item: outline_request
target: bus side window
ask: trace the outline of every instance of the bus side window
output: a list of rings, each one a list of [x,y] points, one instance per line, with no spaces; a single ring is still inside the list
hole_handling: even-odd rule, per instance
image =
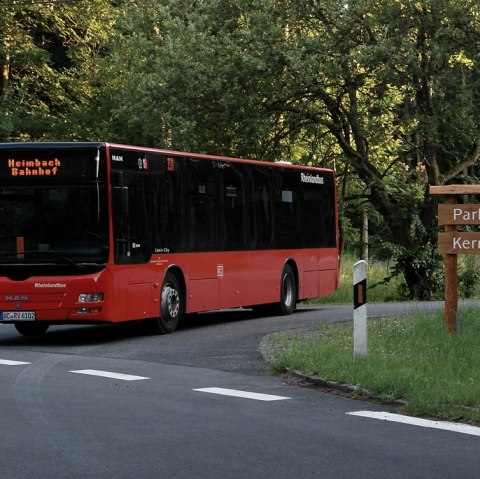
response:
[[[256,168],[254,172],[254,191],[256,210],[257,244],[257,249],[267,249],[274,247],[274,235],[275,231],[273,226],[275,217],[272,175],[271,169],[260,168]]]
[[[304,247],[335,247],[336,242],[335,209],[335,200],[333,175],[324,173],[324,184],[306,183],[302,183],[301,187],[302,191],[302,204],[301,211],[303,224],[308,224],[311,226],[304,233]]]
[[[245,175],[245,180],[246,202],[245,206],[246,210],[245,239],[247,249],[258,249],[258,229],[257,210],[255,204],[255,188],[253,170],[251,166],[247,167],[244,167]]]
[[[186,222],[184,209],[185,183],[183,173],[183,158],[164,158],[165,166],[159,174],[155,175],[152,186],[153,194],[152,204],[154,220],[152,224],[156,231],[154,231],[154,246],[156,251],[164,253],[183,252],[187,250],[186,238],[187,234]],[[169,171],[167,165],[170,161],[172,165]]]
[[[234,163],[225,163],[221,169],[219,174],[221,210],[220,217],[224,234],[224,249],[232,251],[235,250],[245,250],[247,243],[246,199],[245,174],[241,166]]]
[[[153,243],[151,225],[151,181],[148,175],[138,172],[123,172],[124,180],[123,186],[114,186],[114,195],[114,228],[116,251],[116,262],[121,263],[142,263],[148,261],[152,253]]]
[[[299,201],[300,199],[300,176],[296,170],[283,169],[283,170],[276,170],[275,178],[277,195],[275,208],[276,212],[275,219],[275,224],[276,248],[291,248],[299,245],[302,246],[302,239],[303,233],[301,228],[300,207]]]
[[[152,207],[151,198],[151,176],[148,174],[136,173],[134,179],[129,186],[129,207],[130,213],[131,255],[135,262],[144,262],[148,261],[152,253],[152,244],[151,211]]]
[[[187,242],[189,251],[213,251],[217,249],[216,201],[215,192],[214,166],[212,161],[189,158],[187,161],[187,177],[188,199],[187,216],[188,234]]]

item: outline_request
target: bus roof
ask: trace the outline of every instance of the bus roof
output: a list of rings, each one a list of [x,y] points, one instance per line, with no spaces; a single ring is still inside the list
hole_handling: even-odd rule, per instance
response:
[[[0,149],[8,149],[25,150],[34,148],[43,149],[55,148],[62,149],[102,148],[109,148],[130,150],[177,156],[187,156],[193,158],[201,158],[210,159],[216,161],[227,161],[256,163],[260,165],[271,165],[279,167],[298,169],[297,168],[333,171],[329,168],[308,166],[304,165],[296,165],[286,161],[271,161],[215,155],[189,152],[149,147],[112,143],[104,141],[92,142],[79,142],[72,141],[68,142],[14,142],[0,143]]]

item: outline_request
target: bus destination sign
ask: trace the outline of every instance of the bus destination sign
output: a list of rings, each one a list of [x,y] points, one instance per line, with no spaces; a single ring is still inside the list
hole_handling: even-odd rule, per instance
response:
[[[66,149],[57,148],[43,149],[38,148],[33,151],[12,150],[0,151],[0,181],[11,183],[33,184],[37,182],[61,182],[67,180],[81,181],[96,180],[105,176],[105,163],[98,148]]]
[[[25,176],[56,176],[62,166],[62,161],[55,157],[52,159],[43,159],[41,160],[37,158],[29,160],[21,159],[7,159],[7,167],[10,172],[10,177]]]

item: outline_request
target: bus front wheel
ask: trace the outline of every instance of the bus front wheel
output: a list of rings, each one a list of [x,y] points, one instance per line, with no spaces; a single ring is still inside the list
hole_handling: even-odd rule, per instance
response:
[[[182,321],[184,310],[184,304],[183,293],[178,280],[176,276],[171,273],[167,273],[162,286],[161,297],[160,316],[155,320],[157,332],[161,334],[168,334],[174,332],[181,323]]]

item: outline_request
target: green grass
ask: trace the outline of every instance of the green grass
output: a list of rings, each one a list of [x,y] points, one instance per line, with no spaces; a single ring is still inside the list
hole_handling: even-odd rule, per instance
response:
[[[295,336],[291,333],[276,337],[277,345],[283,352],[274,362],[275,371],[298,370],[342,383],[357,385],[369,391],[377,399],[388,402],[399,399],[405,400],[406,404],[402,409],[404,413],[441,417],[447,419],[480,422],[480,349],[478,345],[480,338],[480,311],[476,309],[461,310],[458,334],[448,335],[445,331],[442,314],[407,316],[402,318],[371,320],[368,325],[368,358],[361,358],[353,356],[353,328],[352,323],[319,326],[317,338]]]
[[[396,262],[392,261],[378,261],[374,259],[369,262],[367,273],[367,302],[384,302],[405,300],[401,292],[405,293],[406,287],[403,279],[400,275],[390,279]],[[459,298],[480,298],[480,261],[476,255],[459,255],[458,261],[459,291]],[[342,255],[340,273],[340,283],[338,289],[332,294],[325,298],[315,299],[307,302],[318,304],[353,304],[353,268],[358,259],[347,253]],[[443,285],[439,285],[438,297],[433,299],[443,299]]]
[[[377,302],[394,301],[398,300],[398,290],[403,281],[398,277],[391,280],[384,284],[385,279],[391,275],[392,271],[392,264],[388,262],[374,262],[369,265],[367,273],[368,294],[367,298],[369,302]],[[327,297],[315,300],[314,303],[327,304],[349,304],[353,303],[353,265],[359,260],[354,258],[350,255],[344,255],[341,260],[340,283],[338,289],[332,294]]]

